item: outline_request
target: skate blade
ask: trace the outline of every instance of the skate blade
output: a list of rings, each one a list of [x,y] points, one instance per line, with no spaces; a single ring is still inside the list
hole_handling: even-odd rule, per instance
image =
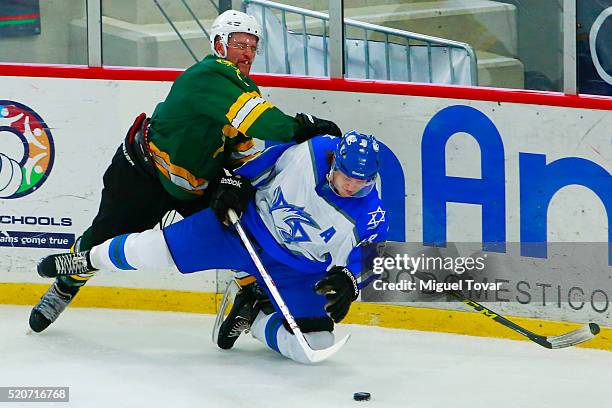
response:
[[[218,341],[218,336],[221,324],[225,318],[225,312],[229,306],[230,302],[234,299],[237,293],[240,289],[240,287],[235,280],[232,280],[227,287],[217,314],[213,328],[212,335],[212,340],[214,345],[217,345]]]

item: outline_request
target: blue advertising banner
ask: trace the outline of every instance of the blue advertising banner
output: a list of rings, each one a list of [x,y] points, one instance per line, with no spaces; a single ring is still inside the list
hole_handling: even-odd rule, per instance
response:
[[[75,234],[67,233],[46,232],[28,231],[0,231],[0,247],[23,247],[42,248],[65,249],[70,249],[75,240]]]
[[[612,96],[612,0],[579,0],[577,4],[577,58],[578,88],[580,93]]]
[[[41,33],[40,13],[39,4],[39,0],[0,0],[0,38],[5,37],[13,37],[37,35]]]

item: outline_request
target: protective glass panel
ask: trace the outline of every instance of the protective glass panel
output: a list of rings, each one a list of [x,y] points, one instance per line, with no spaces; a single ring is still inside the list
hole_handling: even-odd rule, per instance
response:
[[[516,27],[514,31],[513,48],[509,49],[509,53],[501,54],[510,59],[506,68],[502,68],[503,63],[494,64],[489,68],[482,68],[479,60],[479,71],[483,73],[487,72],[493,86],[550,91],[563,91],[563,0],[541,0],[535,1],[513,0],[498,1],[514,9],[512,26]],[[483,77],[481,82],[488,81],[487,77]],[[522,82],[519,74],[522,70]]]
[[[85,0],[0,0],[0,62],[63,64],[81,64],[86,63],[87,55],[87,43],[86,30],[79,32],[74,28],[80,25],[85,27],[85,15],[86,11]]]
[[[279,1],[274,4],[260,2],[256,0],[246,0],[242,2],[248,14],[255,16],[262,26],[265,34],[265,39],[260,53],[255,60],[253,66],[253,72],[262,72],[293,75],[324,76],[329,76],[329,43],[328,0],[289,0]]]
[[[179,68],[187,68],[210,53],[209,31],[213,20],[217,17],[219,5],[224,6],[225,1],[213,0],[206,1],[198,0],[102,0],[103,27],[103,65],[120,66],[133,66]]]
[[[444,84],[473,85],[521,89],[561,90],[562,84],[562,0],[543,0],[533,1],[511,0],[496,1],[488,0],[441,0],[437,1],[407,0],[390,2],[382,0],[345,1],[345,18],[379,26],[362,29],[356,24],[348,23],[346,29],[348,58],[347,77],[368,78]],[[360,60],[352,64],[351,58]]]
[[[578,88],[580,93],[612,96],[612,0],[582,0],[577,2],[577,60]]]

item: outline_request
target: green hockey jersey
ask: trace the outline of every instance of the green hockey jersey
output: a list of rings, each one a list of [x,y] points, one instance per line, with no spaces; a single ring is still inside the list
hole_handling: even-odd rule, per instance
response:
[[[208,55],[204,59],[183,72],[175,81],[165,101],[158,104],[152,116],[148,136],[148,145],[164,188],[172,195],[181,200],[190,200],[202,195],[210,180],[216,176],[222,167],[233,168],[259,154],[252,138],[284,142],[291,141],[299,125],[296,119],[285,114],[263,98],[256,84],[247,76],[242,75],[238,68],[227,60]]]

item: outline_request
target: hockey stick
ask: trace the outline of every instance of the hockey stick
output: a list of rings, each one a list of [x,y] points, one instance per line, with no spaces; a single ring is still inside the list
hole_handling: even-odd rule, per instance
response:
[[[229,219],[239,234],[240,238],[247,250],[275,301],[292,330],[294,335],[309,361],[313,363],[322,361],[334,354],[348,341],[350,335],[348,335],[327,349],[314,350],[310,347],[296,322],[278,291],[274,282],[263,265],[253,246],[241,225],[237,216],[233,209],[228,209],[228,215]]]
[[[474,310],[513,330],[526,337],[530,340],[548,349],[556,349],[560,348],[571,347],[589,340],[595,337],[600,331],[600,327],[595,323],[590,323],[570,332],[556,336],[543,336],[532,332],[513,322],[464,295],[460,292],[456,291],[446,291],[452,296],[461,301]]]
[[[447,293],[460,301],[475,311],[480,313],[526,337],[530,340],[548,349],[556,349],[560,348],[571,347],[589,340],[595,337],[600,331],[600,327],[595,323],[590,323],[570,332],[556,336],[543,336],[532,332],[517,324],[466,296],[459,291],[450,290],[445,292]],[[421,271],[416,271],[415,276],[421,280],[428,280]]]

